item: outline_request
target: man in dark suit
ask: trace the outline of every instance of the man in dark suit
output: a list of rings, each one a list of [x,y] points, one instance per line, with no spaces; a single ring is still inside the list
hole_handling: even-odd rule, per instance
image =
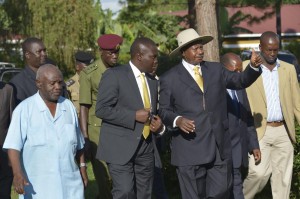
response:
[[[18,74],[13,77],[10,81],[10,83],[13,87],[16,101],[16,104],[18,104],[25,99],[35,94],[38,90],[35,83],[36,77],[36,73],[39,67],[47,63],[50,63],[54,65],[52,60],[47,57],[46,47],[41,39],[33,37],[28,37],[22,44],[23,58],[25,62],[25,66],[23,70]],[[69,96],[64,84],[62,94],[65,97]]]
[[[232,150],[233,172],[233,189],[230,198],[235,199],[244,199],[243,189],[243,185],[241,172],[242,167],[248,167],[248,152],[254,156],[255,164],[259,162],[261,157],[257,135],[254,125],[254,121],[251,112],[250,107],[245,89],[235,90],[227,89],[227,104],[228,110],[229,130],[231,141]],[[236,72],[241,72],[243,68],[241,58],[237,55],[233,53],[227,53],[221,57],[221,62],[228,70]]]
[[[193,29],[187,29],[178,34],[177,38],[179,47],[174,50],[170,55],[175,55],[180,52],[183,58],[181,63],[175,66],[160,77],[160,96],[159,105],[160,115],[164,124],[177,129],[172,132],[171,147],[171,163],[176,166],[182,197],[183,199],[216,198],[228,198],[229,190],[231,183],[231,148],[228,130],[227,105],[226,98],[226,88],[236,89],[240,89],[248,86],[258,78],[261,71],[257,68],[261,62],[260,57],[254,53],[251,58],[251,65],[242,73],[235,73],[227,70],[219,63],[203,61],[203,45],[214,39],[210,36],[201,36]]]
[[[154,165],[154,153],[155,145],[152,132],[160,132],[163,128],[160,118],[154,115],[157,109],[158,87],[157,81],[150,80],[147,76],[145,78],[145,73],[151,73],[157,65],[157,59],[158,51],[156,45],[151,39],[145,38],[137,38],[133,43],[130,49],[131,59],[128,65],[113,68],[106,70],[102,77],[99,85],[96,108],[96,116],[102,119],[102,126],[96,158],[107,162],[108,167],[113,183],[113,187],[112,194],[114,199],[124,198],[135,199],[151,199]]]
[[[12,180],[13,182],[13,176],[11,167],[8,164],[8,158],[7,153],[2,150],[3,144],[6,137],[8,128],[11,120],[11,116],[14,108],[15,106],[15,101],[13,93],[13,89],[10,85],[3,83],[5,82],[0,82],[0,136],[0,147],[1,145],[0,154],[0,198],[3,199],[10,199]]]

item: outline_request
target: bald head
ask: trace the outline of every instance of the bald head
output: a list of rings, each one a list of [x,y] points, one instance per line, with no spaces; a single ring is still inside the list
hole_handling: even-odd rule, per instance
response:
[[[224,54],[221,58],[221,62],[228,70],[236,72],[241,72],[242,70],[242,62],[241,57],[234,53],[228,53]]]
[[[268,43],[270,41],[279,42],[279,38],[277,34],[271,31],[267,31],[263,33],[260,38],[260,44],[264,43]]]
[[[131,62],[142,72],[151,73],[156,70],[158,63],[157,59],[158,53],[157,47],[154,41],[150,39],[145,37],[140,37],[142,38],[137,38],[133,43],[130,49],[131,58]]]
[[[58,98],[61,96],[62,92],[63,77],[61,71],[55,66],[51,64],[45,64],[40,67],[37,71],[36,80],[36,84],[40,95],[45,102],[46,103],[57,103]]]
[[[61,72],[58,68],[58,67],[52,64],[46,64],[42,65],[37,71],[36,78],[36,80],[40,80],[49,74],[49,73],[56,74],[60,75],[62,78],[62,74]]]
[[[272,69],[276,64],[279,48],[279,37],[276,33],[269,31],[267,31],[262,34],[260,38],[260,45],[259,45],[261,57],[262,57],[263,64],[270,69]]]

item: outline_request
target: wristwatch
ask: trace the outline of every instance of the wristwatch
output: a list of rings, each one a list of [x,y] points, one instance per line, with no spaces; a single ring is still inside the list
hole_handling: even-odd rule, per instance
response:
[[[86,163],[82,162],[82,164],[81,162],[79,166],[80,168],[83,167],[87,167]]]

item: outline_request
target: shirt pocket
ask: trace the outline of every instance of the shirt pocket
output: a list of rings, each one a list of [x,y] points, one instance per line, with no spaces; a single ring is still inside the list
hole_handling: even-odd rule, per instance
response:
[[[71,92],[71,99],[74,101],[78,101],[79,99],[79,94],[76,92]]]
[[[72,144],[77,144],[77,133],[75,124],[64,124],[62,131],[63,131],[63,136],[66,142]]]
[[[47,141],[45,129],[37,127],[35,129],[34,127],[32,128],[28,131],[28,135],[27,136],[28,142],[31,146],[35,147],[42,146],[46,145]]]

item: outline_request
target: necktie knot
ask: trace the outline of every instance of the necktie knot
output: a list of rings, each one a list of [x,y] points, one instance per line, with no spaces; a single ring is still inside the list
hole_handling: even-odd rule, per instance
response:
[[[200,75],[198,66],[194,66],[193,70],[195,74],[196,75]]]

